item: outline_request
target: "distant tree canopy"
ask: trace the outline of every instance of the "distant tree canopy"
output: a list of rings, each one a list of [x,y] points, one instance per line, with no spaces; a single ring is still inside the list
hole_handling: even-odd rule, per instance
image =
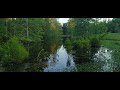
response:
[[[117,33],[120,32],[120,18],[113,18],[112,20],[108,22],[108,31],[113,33]]]
[[[40,41],[44,38],[43,37],[45,38],[51,36],[53,36],[50,34],[54,34],[52,35],[54,36],[59,34],[59,32],[62,28],[60,24],[60,22],[59,24],[56,18],[0,18],[0,40],[4,39],[6,37],[11,38],[9,37],[16,36],[20,39],[23,40],[25,39],[35,41]]]
[[[67,35],[68,34],[67,23],[64,23],[62,28],[63,30],[63,35]]]
[[[67,24],[68,28],[67,26],[68,33],[73,37],[78,38],[82,37],[83,38],[89,37],[87,36],[94,34],[99,34],[103,33],[107,31],[107,26],[106,21],[100,22],[99,20],[101,19],[97,18],[92,19],[94,18],[70,18],[68,22],[68,26]]]

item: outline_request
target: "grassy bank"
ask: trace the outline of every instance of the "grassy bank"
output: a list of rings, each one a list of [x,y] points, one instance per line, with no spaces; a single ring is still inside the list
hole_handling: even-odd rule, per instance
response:
[[[114,49],[120,49],[120,33],[109,33],[101,40],[101,44],[109,48]]]
[[[111,40],[120,41],[120,33],[109,33],[105,35],[103,39],[104,40]]]

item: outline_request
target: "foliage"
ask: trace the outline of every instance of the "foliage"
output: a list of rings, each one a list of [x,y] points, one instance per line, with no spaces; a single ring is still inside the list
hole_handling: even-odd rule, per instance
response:
[[[65,40],[65,45],[67,46],[71,46],[72,45],[72,41],[71,43],[70,39],[67,38],[66,42]]]
[[[89,25],[89,35],[90,35],[93,34],[91,35],[98,34],[106,33],[108,29],[106,22],[101,22],[95,21],[97,22],[91,23]]]
[[[3,64],[16,63],[22,63],[26,58],[27,60],[28,54],[28,53],[22,44],[21,45],[16,37],[14,37],[10,39],[7,43],[3,45],[3,50],[2,50],[4,54],[5,55],[2,55],[1,59],[3,62]]]
[[[0,59],[2,63],[6,65],[11,64],[15,64],[24,62],[28,57],[29,55],[29,60],[34,61],[35,59],[40,60],[47,60],[46,58],[48,57],[50,53],[55,54],[58,47],[59,47],[58,43],[60,43],[61,36],[62,34],[66,36],[66,38],[70,38],[66,40],[65,45],[69,54],[72,50],[72,53],[75,54],[75,63],[85,63],[78,66],[79,71],[93,71],[98,70],[99,65],[91,64],[94,62],[90,62],[91,58],[94,58],[94,54],[98,51],[97,49],[95,53],[91,53],[93,49],[100,46],[100,44],[101,44],[110,48],[114,50],[113,57],[113,59],[115,59],[119,61],[119,52],[118,54],[120,47],[120,34],[119,36],[120,28],[120,18],[114,18],[110,21],[99,21],[102,19],[98,18],[70,18],[68,22],[68,23],[63,24],[63,28],[59,23],[56,18],[0,18]],[[41,71],[41,67],[38,65],[33,65],[33,68],[32,65],[28,71]],[[86,68],[84,67],[89,67],[90,68]],[[119,71],[119,68],[115,68],[118,69]],[[118,65],[119,67],[119,62]]]
[[[93,63],[95,64],[91,63],[85,63],[81,64],[78,64],[77,67],[77,72],[100,72],[101,70],[102,63]]]
[[[108,22],[107,27],[108,25],[108,31],[114,33],[119,33],[120,31],[120,18],[113,18],[112,20]]]
[[[49,41],[50,39],[54,40],[52,39],[56,40],[55,39],[59,40],[60,38],[61,33],[62,29],[61,25],[59,24],[61,23],[58,23],[57,19],[53,18],[49,18],[47,19],[46,17],[45,22],[45,27],[44,31],[45,31],[44,37],[45,41]]]
[[[15,62],[19,62],[19,63],[26,59],[28,56],[28,52],[31,55],[32,52],[30,50],[32,49],[29,46],[30,43],[35,43],[39,42],[41,44],[39,44],[41,48],[42,43],[50,40],[59,40],[59,39],[62,29],[61,25],[58,22],[56,18],[0,18],[0,50],[0,57],[4,63]],[[35,53],[39,53],[39,48],[38,50],[34,50],[38,52]],[[40,54],[43,55],[44,53]],[[27,48],[27,52],[26,50]]]
[[[94,36],[90,38],[90,43],[91,47],[99,47],[100,45],[100,38],[95,36]]]
[[[90,48],[90,41],[87,39],[82,38],[82,39],[77,40],[73,42],[74,47],[77,48],[82,49],[80,50],[85,50]]]
[[[89,18],[73,18],[69,20],[68,25],[68,33],[74,38],[79,39],[81,37],[86,37],[88,34],[88,29],[89,31],[88,25],[89,27],[90,21],[93,19]]]

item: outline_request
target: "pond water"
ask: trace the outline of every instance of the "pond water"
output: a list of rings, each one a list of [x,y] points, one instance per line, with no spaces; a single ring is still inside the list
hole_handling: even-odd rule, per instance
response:
[[[63,45],[57,50],[56,54],[52,55],[52,54],[50,55],[48,61],[46,62],[48,66],[48,67],[44,69],[44,72],[60,72],[67,71],[65,72],[74,71],[76,68],[76,64],[73,57],[75,56],[71,54],[68,54],[68,53],[65,47]],[[103,47],[100,47],[98,51],[94,54],[94,58],[91,60],[95,63],[99,63],[102,62],[103,64],[102,63],[101,67],[100,71],[108,72],[112,72],[113,70],[113,65],[114,63],[112,59],[112,50],[109,50],[109,49],[102,46]],[[89,69],[89,66],[88,67]]]
[[[70,54],[68,54],[66,49],[63,45],[58,49],[57,50],[56,54],[51,54],[49,57],[48,61],[46,62],[48,66],[48,67],[44,69],[44,72],[55,72],[66,71],[64,70],[71,71],[74,67],[75,69],[75,63],[73,59],[73,56]]]
[[[94,61],[95,60],[97,62],[101,61],[102,63],[103,61],[103,64],[101,68],[101,70],[103,70],[105,72],[112,72],[113,71],[113,67],[114,61],[112,58],[112,50],[107,49],[109,48],[104,47],[100,47],[100,48],[96,54],[95,55]]]

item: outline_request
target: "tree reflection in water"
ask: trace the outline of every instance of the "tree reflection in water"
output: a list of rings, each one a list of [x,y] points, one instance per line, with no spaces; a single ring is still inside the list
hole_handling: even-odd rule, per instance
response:
[[[29,46],[29,51],[30,57],[29,55],[29,60],[27,60],[23,63],[20,65],[15,64],[3,67],[0,68],[1,71],[13,71],[30,72],[60,72],[64,71],[68,72],[69,71],[73,71],[75,67],[76,68],[77,68],[76,65],[80,65],[84,72],[87,67],[87,70],[99,70],[96,68],[101,68],[103,65],[104,70],[107,71],[108,69],[111,70],[113,70],[106,67],[110,67],[111,60],[107,60],[106,63],[99,65],[99,61],[98,63],[94,63],[98,60],[103,60],[103,57],[105,60],[106,56],[104,55],[109,54],[110,50],[102,48],[92,48],[88,50],[84,49],[85,50],[81,50],[78,48],[73,48],[73,46],[71,46],[65,45],[63,42],[63,46],[61,42],[54,40],[53,41],[49,41],[42,43],[30,43]],[[88,64],[90,68],[88,69]],[[65,40],[64,41],[65,43]]]

